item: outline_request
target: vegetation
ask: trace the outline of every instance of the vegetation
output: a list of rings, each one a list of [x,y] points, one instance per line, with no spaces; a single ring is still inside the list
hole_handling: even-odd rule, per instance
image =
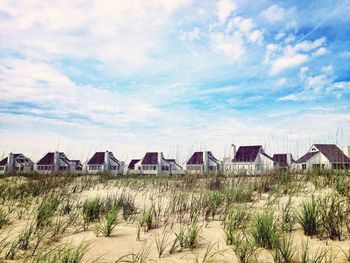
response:
[[[113,247],[111,254],[114,262],[145,262],[158,260],[157,258],[167,261],[169,256],[183,261],[208,262],[220,261],[222,257],[234,257],[240,262],[263,262],[262,255],[268,255],[275,262],[349,262],[350,240],[350,175],[344,172],[337,174],[322,171],[303,174],[273,172],[255,177],[217,175],[189,176],[124,176],[116,177],[102,173],[94,176],[63,174],[39,175],[34,173],[11,176],[3,175],[0,180],[0,262],[97,262],[105,262],[103,255],[109,251],[96,251],[96,244],[126,245],[125,256]],[[298,246],[297,238],[303,239],[303,246]],[[91,244],[88,249],[85,242],[85,237]],[[125,240],[132,240],[136,243],[125,244]],[[95,231],[96,237],[91,237],[91,231]],[[215,234],[215,239],[211,236],[207,234]],[[81,238],[81,244],[75,242]]]

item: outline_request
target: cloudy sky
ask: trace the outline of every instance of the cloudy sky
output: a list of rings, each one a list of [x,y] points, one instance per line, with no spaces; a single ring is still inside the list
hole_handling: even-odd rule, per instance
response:
[[[61,1],[1,0],[0,8],[0,155],[12,151],[21,151],[37,160],[45,151],[58,149],[66,152],[69,157],[86,159],[93,151],[111,149],[118,158],[126,160],[141,156],[146,151],[163,151],[169,157],[185,158],[192,150],[211,149],[219,158],[229,151],[229,145],[260,144],[266,147],[268,153],[291,151],[299,157],[314,142],[337,143],[341,146],[350,144],[350,36],[350,0],[288,1],[223,0],[217,1],[177,0]]]

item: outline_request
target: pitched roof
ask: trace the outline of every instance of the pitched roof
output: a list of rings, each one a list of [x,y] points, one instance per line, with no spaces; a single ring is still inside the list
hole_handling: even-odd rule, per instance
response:
[[[118,159],[115,158],[112,152],[109,152],[109,158],[115,162],[119,164],[120,163]]]
[[[81,166],[82,165],[80,160],[71,160],[69,161],[73,163],[77,166]]]
[[[54,152],[49,152],[42,158],[37,162],[37,165],[54,165]],[[59,156],[60,160],[64,162],[68,165],[69,165],[69,160],[65,155],[63,152],[59,152]]]
[[[158,162],[158,152],[147,152],[142,160],[142,163],[140,164],[147,165],[156,165]]]
[[[202,165],[203,163],[203,152],[195,152],[187,162],[186,164],[189,165]]]
[[[37,165],[53,165],[54,163],[54,152],[50,152],[48,153],[42,158],[37,162]]]
[[[105,152],[96,152],[91,158],[88,162],[87,164],[90,165],[102,165],[104,164]]]
[[[275,165],[277,165],[281,167],[287,167],[289,166],[288,161],[288,154],[274,154],[272,159],[273,159]]]
[[[139,159],[132,159],[129,164],[128,167],[128,169],[134,170],[135,168],[135,164],[141,160]]]
[[[312,158],[312,157],[318,153],[318,151],[316,152],[309,152],[304,155],[297,160],[296,163],[303,163],[307,161]]]
[[[254,162],[262,146],[260,145],[256,145],[258,146],[240,146],[233,160],[231,161],[236,162]],[[269,155],[265,155],[267,156],[270,158],[272,158],[268,156]]]
[[[204,152],[195,152],[187,162],[186,164],[189,165],[201,165],[205,162],[203,162],[204,156],[203,158]],[[219,162],[214,156],[211,151],[208,151],[208,159],[209,159],[217,163]]]
[[[165,161],[170,162],[176,163],[176,160],[174,159],[165,159]]]
[[[334,144],[314,144],[315,147],[331,162],[350,162],[350,159]]]
[[[0,161],[0,166],[4,166],[8,164],[7,163],[8,157],[5,158]]]

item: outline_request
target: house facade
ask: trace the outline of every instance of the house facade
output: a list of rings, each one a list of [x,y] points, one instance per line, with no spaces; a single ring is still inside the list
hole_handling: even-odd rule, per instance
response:
[[[260,174],[266,171],[270,170],[274,168],[274,164],[273,160],[270,156],[266,154],[262,146],[261,145],[249,146],[240,146],[236,153],[236,146],[232,144],[231,156],[233,157],[231,160],[225,159],[224,166],[224,172],[227,174],[233,174],[237,175],[240,174],[245,175],[249,175]]]
[[[291,153],[283,153],[281,154],[274,154],[272,158],[273,160],[274,168],[280,170],[286,171],[290,170],[295,162],[293,158]]]
[[[122,174],[124,170],[124,162],[119,161],[118,159],[114,157],[113,153],[108,151],[104,151],[106,152],[96,152],[90,159],[87,163],[86,168],[87,172],[92,174],[100,172],[110,172],[114,174]]]
[[[299,170],[314,170],[335,169],[345,169],[350,170],[350,160],[338,146],[334,144],[313,144],[307,153],[300,158],[296,161],[296,165]]]
[[[201,151],[199,152],[194,152],[191,157],[190,157],[186,163],[186,173],[191,174],[199,174],[216,173],[220,172],[221,168],[221,162],[217,159],[214,156],[211,151]]]
[[[78,172],[82,171],[82,166],[80,161],[78,160],[69,160],[65,154],[66,153],[55,151],[57,152],[49,152],[34,165],[34,170],[40,173],[66,172]]]
[[[134,160],[129,164],[128,169],[129,173],[149,175],[158,175],[162,174],[171,175],[182,174],[183,172],[181,166],[177,164],[175,159],[165,159],[162,152],[147,152],[143,158],[139,160]]]
[[[10,153],[8,156],[0,161],[0,174],[2,174],[8,172],[26,172],[33,171],[33,168],[34,164],[31,159],[30,159],[26,157],[22,154],[20,153],[15,153],[17,154]]]

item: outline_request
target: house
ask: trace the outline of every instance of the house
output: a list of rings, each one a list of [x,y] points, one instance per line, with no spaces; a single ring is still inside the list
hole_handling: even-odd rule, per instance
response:
[[[135,168],[135,164],[139,162],[142,159],[132,159],[128,165],[127,168],[127,174],[137,174],[138,172]]]
[[[31,160],[20,153],[15,153],[17,154],[10,153],[8,157],[5,158],[0,161],[0,174],[2,174],[8,172],[14,172],[12,171],[19,172],[28,172],[33,170],[33,164],[32,160]]]
[[[134,167],[133,173],[141,174],[154,175],[165,174],[172,175],[179,174],[183,173],[181,166],[180,166],[176,163],[175,159],[165,159],[163,153],[161,152],[147,152],[143,158],[139,160],[134,162],[133,164],[129,165],[131,169],[133,165]]]
[[[65,154],[66,153],[55,151],[57,152],[50,152],[48,153],[36,163],[34,167],[37,172],[42,173],[63,172],[77,172],[82,171],[82,166],[80,161],[78,160],[69,160]]]
[[[116,174],[122,174],[124,169],[124,162],[122,162],[115,158],[112,152],[106,151],[104,152],[96,152],[87,163],[86,167],[88,173],[106,172],[110,172]]]
[[[274,154],[272,158],[274,166],[275,169],[284,170],[284,171],[288,171],[295,162],[293,158],[291,153],[284,153],[282,154]]]
[[[260,174],[266,171],[270,170],[274,168],[274,164],[273,160],[270,156],[266,154],[262,146],[261,145],[249,146],[240,146],[236,153],[236,146],[232,144],[232,151],[231,153],[232,159],[224,162],[224,172],[230,174],[245,174],[249,175]]]
[[[350,169],[350,159],[340,149],[337,145],[333,144],[313,144],[307,153],[301,157],[296,161],[298,168],[302,170],[321,169]]]
[[[200,174],[213,173],[217,173],[220,171],[221,167],[221,162],[217,159],[214,156],[211,151],[197,151],[199,152],[194,152],[193,154],[186,163],[186,172],[190,174]]]

